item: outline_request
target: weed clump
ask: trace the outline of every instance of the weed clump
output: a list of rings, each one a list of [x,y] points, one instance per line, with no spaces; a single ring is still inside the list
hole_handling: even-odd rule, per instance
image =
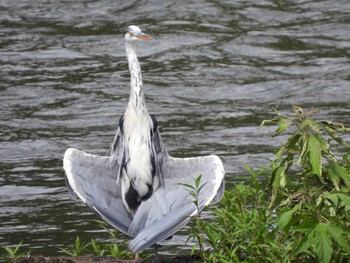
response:
[[[197,222],[194,230],[203,232],[205,237],[200,241],[210,247],[202,254],[204,262],[348,262],[350,258],[350,147],[338,134],[350,132],[350,130],[341,124],[328,121],[319,122],[311,118],[313,112],[305,113],[302,108],[294,106],[294,116],[285,116],[275,110],[277,118],[263,121],[262,125],[277,125],[277,129],[272,136],[279,136],[288,132],[286,141],[277,151],[274,159],[270,161],[270,166],[256,171],[247,166],[251,177],[248,183],[235,184],[234,188],[226,191],[223,198],[215,212],[216,218],[210,222]],[[264,178],[270,178],[266,187],[262,186],[260,182]]]

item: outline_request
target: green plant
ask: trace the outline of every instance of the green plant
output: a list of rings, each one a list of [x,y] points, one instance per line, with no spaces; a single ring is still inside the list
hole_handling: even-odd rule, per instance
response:
[[[350,131],[341,124],[328,121],[318,122],[311,118],[312,113],[306,113],[299,107],[294,107],[294,116],[290,117],[284,116],[276,110],[277,118],[264,121],[261,125],[278,125],[277,131],[272,136],[277,136],[288,132],[285,143],[279,148],[269,167],[263,167],[254,172],[248,165],[246,167],[251,176],[249,181],[233,185],[233,189],[227,190],[218,206],[214,211],[215,217],[210,221],[200,221],[200,228],[194,228],[195,236],[200,232],[202,239],[198,239],[199,247],[207,247],[202,257],[208,262],[349,262],[350,258],[350,147],[338,134]],[[262,179],[270,179],[266,187],[262,183]],[[191,194],[196,195],[195,187]]]
[[[62,249],[61,247],[61,251],[68,255],[72,256],[73,257],[80,256],[87,253],[87,250],[90,245],[90,243],[86,244],[83,242],[81,242],[81,240],[79,236],[77,236],[75,240],[75,242],[73,246],[72,245],[70,249]]]
[[[271,191],[271,196],[268,208],[268,213],[277,215],[277,227],[274,232],[282,240],[287,240],[288,244],[293,244],[293,249],[289,251],[289,258],[300,261],[341,262],[349,261],[350,249],[349,241],[350,235],[349,227],[350,217],[350,164],[349,160],[350,146],[337,134],[350,131],[341,124],[328,121],[318,122],[311,118],[313,112],[305,113],[301,107],[293,106],[295,116],[287,117],[276,111],[278,118],[264,121],[261,125],[279,125],[273,136],[281,135],[288,128],[294,127],[294,132],[288,137],[286,141],[276,154],[276,158],[272,161],[271,170],[272,175],[268,187]]]
[[[6,246],[2,246],[2,247],[7,253],[7,258],[4,259],[8,262],[16,261],[15,260],[22,257],[30,256],[30,250],[25,252],[21,252],[20,250],[22,246],[23,241],[21,241],[18,245],[12,248],[13,247]]]
[[[68,249],[60,249],[64,253],[74,257],[78,256],[85,255],[93,254],[100,257],[107,256],[122,258],[132,258],[132,254],[125,249],[121,249],[119,245],[116,240],[117,238],[116,234],[117,232],[116,230],[108,226],[106,222],[99,220],[94,220],[97,224],[111,236],[113,240],[111,243],[104,242],[100,242],[93,239],[88,243],[82,242],[78,235],[75,240],[75,244]]]
[[[204,246],[203,225],[201,218],[201,212],[202,214],[201,208],[199,205],[199,195],[201,191],[201,190],[205,184],[201,184],[201,175],[194,179],[195,184],[194,185],[194,186],[187,184],[180,184],[188,188],[189,195],[190,194],[193,198],[193,203],[195,206],[197,210],[197,214],[193,219],[194,224],[190,224],[191,229],[191,233],[188,238],[186,243],[187,243],[189,239],[193,239],[197,240],[199,248],[201,259],[202,257],[203,262],[206,262],[206,259],[204,251],[205,251]],[[196,247],[197,246],[193,246],[190,254],[194,254]]]
[[[94,254],[99,257],[103,257],[104,256],[106,251],[105,249],[105,245],[102,243],[98,242],[93,239],[91,239],[91,242],[89,244],[93,250]]]
[[[107,222],[100,220],[91,220],[96,223],[97,223],[99,227],[105,231],[110,236],[114,239],[118,238],[116,237],[118,232],[115,228],[110,227],[110,226]]]
[[[212,249],[206,250],[206,256],[209,262],[283,262],[283,252],[278,245],[275,239],[271,234],[273,218],[266,213],[267,207],[266,194],[257,179],[258,175],[265,172],[263,168],[259,173],[254,172],[250,167],[246,166],[251,176],[247,182],[233,185],[233,189],[225,191],[224,195],[218,207],[214,212],[216,217],[204,226],[206,238],[206,243]]]
[[[94,250],[94,253],[98,256],[102,256],[102,255],[114,257],[125,258],[132,258],[133,256],[125,247],[125,246],[120,246],[121,243],[121,245],[125,245],[124,242],[117,241],[117,233],[118,233],[116,229],[112,228],[104,221],[98,220],[94,220],[97,224],[109,234],[113,240],[111,243],[97,243],[96,241],[92,240],[90,243]]]

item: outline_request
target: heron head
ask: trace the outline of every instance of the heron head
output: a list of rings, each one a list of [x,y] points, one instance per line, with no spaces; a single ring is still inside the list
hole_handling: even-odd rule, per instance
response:
[[[130,26],[128,26],[126,30],[125,39],[128,41],[146,40],[150,40],[151,38],[150,36],[142,32],[140,28],[138,26],[132,25]]]

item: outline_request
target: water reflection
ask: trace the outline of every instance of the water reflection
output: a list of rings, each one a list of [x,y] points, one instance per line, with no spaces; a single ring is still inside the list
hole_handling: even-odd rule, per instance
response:
[[[285,113],[295,104],[305,107],[319,109],[318,118],[343,122],[349,127],[350,98],[349,81],[349,30],[348,1],[236,1],[178,1],[171,3],[160,1],[81,1],[4,1],[0,4],[1,37],[0,64],[1,71],[0,144],[1,167],[0,188],[0,245],[18,244],[23,239],[26,246],[31,248],[33,254],[59,254],[59,247],[71,244],[76,234],[88,240],[92,237],[107,238],[90,219],[96,218],[86,207],[69,199],[63,179],[62,156],[66,148],[74,147],[98,154],[105,154],[113,137],[116,123],[128,100],[129,80],[122,33],[127,24],[137,24],[155,38],[141,46],[140,53],[149,110],[158,116],[161,132],[170,153],[181,157],[216,153],[222,158],[230,181],[245,175],[244,164],[259,165],[264,163],[261,157],[268,157],[280,140],[270,138],[270,128],[259,128],[260,121],[271,116],[270,103],[278,104]],[[183,248],[186,233],[184,229],[172,241],[168,241],[167,254]]]

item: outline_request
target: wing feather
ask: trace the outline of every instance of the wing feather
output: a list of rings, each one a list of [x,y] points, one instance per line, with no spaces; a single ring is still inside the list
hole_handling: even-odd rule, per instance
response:
[[[191,158],[173,158],[166,151],[157,127],[155,129],[152,144],[156,167],[156,171],[161,183],[150,198],[142,202],[133,219],[125,208],[121,195],[119,175],[125,152],[123,146],[122,125],[120,125],[107,158],[87,153],[71,148],[66,151],[64,158],[64,167],[66,174],[66,180],[69,191],[73,196],[77,196],[97,213],[100,217],[125,234],[135,238],[129,243],[129,248],[134,252],[139,252],[172,235],[185,225],[198,212],[193,198],[189,193],[190,188],[184,185],[195,187],[196,177],[201,176],[201,188],[198,198],[198,206],[200,210],[209,204],[213,199],[220,200],[224,190],[224,169],[220,158],[215,155]]]
[[[201,210],[214,199],[219,199],[223,192],[223,187],[224,169],[221,160],[216,155],[192,158],[174,158],[168,155],[163,158],[163,161],[160,166],[164,182],[161,188],[157,189],[151,198],[141,204],[129,229],[129,235],[136,236],[130,243],[129,248],[134,252],[138,252],[172,235],[187,223],[197,212],[193,197],[189,193],[189,188],[184,185],[185,184],[195,187],[195,181],[198,176],[201,176],[201,189],[198,198],[199,209]],[[166,210],[162,209],[167,206]]]
[[[127,234],[131,220],[128,213],[125,208],[120,195],[120,186],[116,184],[118,183],[119,166],[118,161],[112,157],[103,157],[83,152],[69,147],[65,152],[63,164],[66,175],[66,181],[71,193],[77,196],[97,213],[100,217],[119,230],[124,233]]]

